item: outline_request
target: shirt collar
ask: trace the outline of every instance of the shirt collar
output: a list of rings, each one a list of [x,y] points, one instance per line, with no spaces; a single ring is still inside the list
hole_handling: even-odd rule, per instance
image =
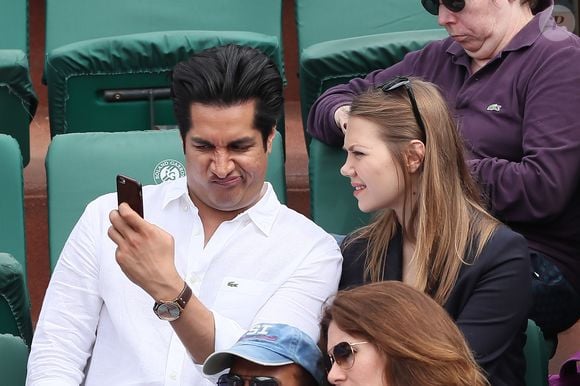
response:
[[[500,52],[500,56],[505,52],[515,51],[522,48],[530,46],[540,37],[545,28],[551,28],[550,23],[554,23],[553,19],[551,16],[553,8],[551,5],[552,0],[546,0],[543,2],[536,8],[542,10],[535,14],[532,20],[519,31],[503,50]],[[460,44],[454,41],[453,40],[446,52],[458,58],[464,56],[468,56]],[[452,39],[450,36],[448,39]]]
[[[281,205],[270,183],[264,182],[263,194],[259,201],[251,207],[237,216],[232,221],[240,221],[247,217],[251,221],[267,236],[269,235]],[[162,204],[163,208],[173,201],[184,197],[190,201],[187,185],[187,180],[185,176],[172,182],[167,184]]]

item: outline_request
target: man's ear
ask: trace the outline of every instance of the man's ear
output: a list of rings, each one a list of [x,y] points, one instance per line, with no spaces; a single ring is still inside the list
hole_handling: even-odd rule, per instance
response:
[[[274,126],[271,131],[267,138],[266,147],[267,154],[271,154],[273,141],[275,137],[276,133],[276,126]]]
[[[416,173],[420,169],[423,164],[424,159],[425,155],[425,146],[423,142],[419,140],[411,140],[408,145],[405,153],[406,163],[407,169],[410,174]]]

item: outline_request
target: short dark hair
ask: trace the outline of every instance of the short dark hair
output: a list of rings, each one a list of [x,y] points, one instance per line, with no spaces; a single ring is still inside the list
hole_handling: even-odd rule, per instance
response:
[[[175,66],[171,76],[172,80],[171,95],[173,100],[174,112],[183,139],[191,127],[190,113],[192,103],[199,103],[214,106],[231,106],[255,100],[256,104],[254,122],[254,126],[260,130],[265,145],[268,136],[271,132],[281,114],[283,105],[283,84],[281,76],[274,62],[266,55],[257,49],[249,47],[230,44],[212,48],[196,53],[187,60],[179,63]]]

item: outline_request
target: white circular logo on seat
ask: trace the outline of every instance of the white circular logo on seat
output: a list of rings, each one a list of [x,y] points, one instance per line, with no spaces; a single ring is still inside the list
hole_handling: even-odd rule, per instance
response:
[[[185,169],[182,163],[176,160],[171,159],[167,159],[160,162],[156,165],[153,173],[154,181],[157,184],[167,181],[175,180],[186,175]]]

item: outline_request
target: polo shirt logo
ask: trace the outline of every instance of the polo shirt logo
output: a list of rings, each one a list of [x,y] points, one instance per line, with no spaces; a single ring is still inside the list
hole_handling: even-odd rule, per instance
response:
[[[500,111],[502,107],[501,105],[495,103],[487,106],[486,110],[489,111],[493,111],[500,112]]]

